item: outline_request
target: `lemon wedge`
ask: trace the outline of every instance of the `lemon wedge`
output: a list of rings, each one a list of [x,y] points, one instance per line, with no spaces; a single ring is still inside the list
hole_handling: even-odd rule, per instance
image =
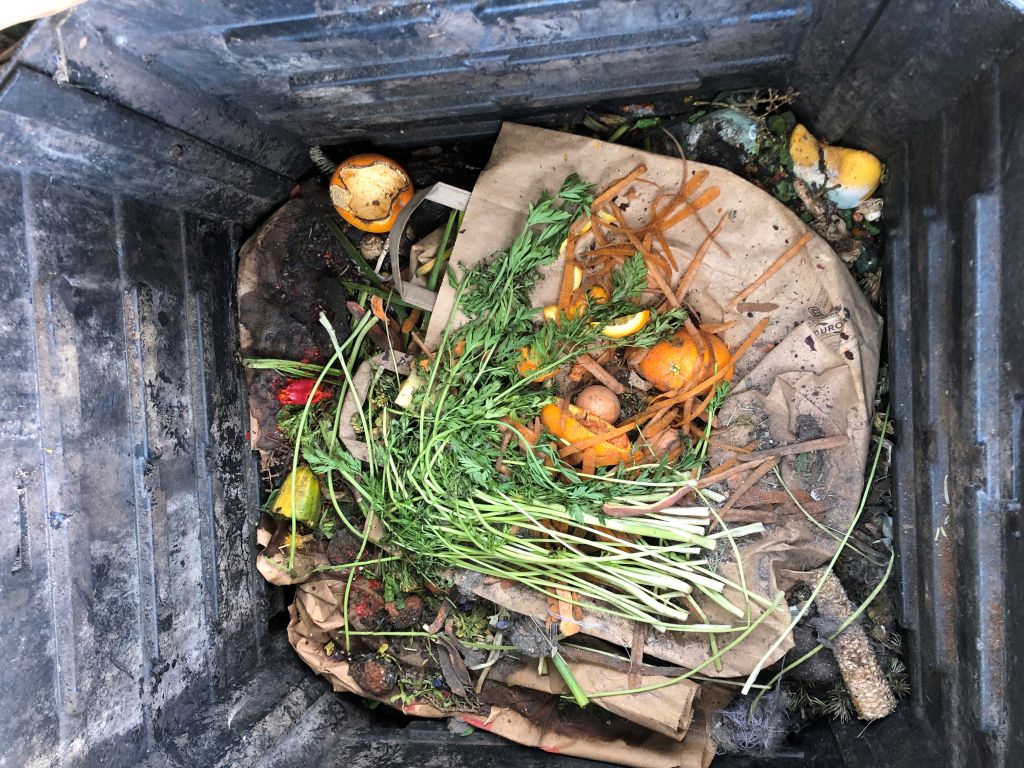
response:
[[[616,339],[624,338],[638,332],[649,322],[651,314],[650,311],[645,309],[617,321],[604,327],[601,332],[605,337]]]

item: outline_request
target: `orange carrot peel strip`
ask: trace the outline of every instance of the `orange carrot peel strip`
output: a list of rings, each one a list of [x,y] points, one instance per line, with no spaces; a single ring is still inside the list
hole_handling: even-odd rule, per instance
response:
[[[588,354],[584,353],[577,358],[577,362],[606,387],[618,395],[622,394],[626,391],[623,385],[604,369],[604,367]]]
[[[718,198],[721,190],[717,187],[711,187],[706,190],[692,202],[687,202],[684,208],[667,219],[660,224],[662,229],[667,230],[689,217],[698,213],[698,211],[705,207]]]
[[[386,324],[389,323],[389,319],[386,314],[382,297],[376,295],[372,295],[370,300],[372,313],[382,322]]]
[[[518,422],[510,417],[506,417],[500,420],[507,424],[516,431],[526,446],[534,446],[538,443],[539,435],[535,431]]]
[[[560,634],[566,637],[574,635],[580,632],[581,628],[574,620],[573,599],[572,593],[569,590],[561,588],[556,588],[554,593],[558,596],[557,605],[557,613],[560,618],[559,627]]]
[[[595,198],[591,206],[591,210],[598,210],[605,205],[613,200],[615,196],[629,185],[629,184],[638,179],[647,171],[647,167],[641,163],[628,173],[613,182],[602,192]]]
[[[403,323],[401,327],[402,334],[406,334],[412,331],[416,326],[422,315],[422,310],[416,307],[409,315]]]
[[[659,269],[655,268],[648,268],[648,275],[651,276],[668,303],[672,308],[677,309],[681,307],[681,304]],[[671,270],[666,270],[667,274],[671,274]]]
[[[571,296],[573,292],[574,273],[575,261],[575,236],[570,232],[566,245],[562,277],[559,292],[557,305],[559,309],[565,311],[570,307]]]
[[[675,294],[676,298],[681,302],[683,301],[686,293],[692,283],[703,260],[716,236],[721,230],[726,222],[727,216],[723,215],[718,223],[715,227],[708,235],[699,247],[677,286]]]
[[[736,305],[747,298],[779,271],[802,250],[813,237],[811,231],[805,231],[803,235],[781,255],[756,279],[734,297],[726,307],[730,310],[735,309]]]
[[[737,321],[735,319],[719,323],[713,323],[702,324],[701,327],[705,332],[717,334],[730,329],[736,325]]]
[[[592,448],[584,451],[581,469],[582,473],[586,475],[593,475],[596,470],[596,451]]]
[[[702,170],[694,174],[689,180],[681,181],[679,190],[671,197],[670,202],[658,210],[656,199],[654,207],[654,214],[651,221],[644,227],[644,231],[658,229],[664,232],[672,226],[667,223],[667,219],[680,204],[683,204],[700,188],[710,175],[710,171]],[[684,157],[683,168],[683,180],[686,176],[687,165]],[[712,188],[716,190],[715,197],[717,197],[717,188]]]

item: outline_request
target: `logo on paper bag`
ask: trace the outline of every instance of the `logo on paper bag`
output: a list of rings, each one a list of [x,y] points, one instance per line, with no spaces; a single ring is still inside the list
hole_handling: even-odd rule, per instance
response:
[[[827,311],[817,306],[808,307],[807,312],[811,319],[819,321],[810,324],[815,338],[819,339],[841,333],[849,319],[849,310],[838,304]]]

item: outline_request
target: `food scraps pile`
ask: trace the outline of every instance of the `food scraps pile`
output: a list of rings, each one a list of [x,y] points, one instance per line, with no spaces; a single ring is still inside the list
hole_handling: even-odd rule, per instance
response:
[[[869,436],[869,400],[877,365],[878,324],[833,252],[788,211],[728,172],[538,129],[507,125],[464,216],[453,216],[434,252],[410,269],[444,281],[430,318],[369,279],[359,302],[350,302],[347,334],[324,313],[319,322],[330,347],[321,363],[248,358],[251,371],[274,370],[290,380],[278,390],[278,428],[293,448],[289,471],[265,507],[258,569],[272,583],[297,585],[288,638],[307,663],[341,689],[418,716],[452,718],[456,728],[480,728],[543,749],[626,765],[704,766],[715,753],[714,719],[739,690],[758,699],[778,686],[759,675],[792,647],[789,590],[810,572],[823,590],[856,517]],[[499,210],[487,199],[499,189],[507,200]],[[551,195],[539,180],[565,179]],[[506,202],[533,193],[520,211]],[[364,210],[359,220],[394,212]]]

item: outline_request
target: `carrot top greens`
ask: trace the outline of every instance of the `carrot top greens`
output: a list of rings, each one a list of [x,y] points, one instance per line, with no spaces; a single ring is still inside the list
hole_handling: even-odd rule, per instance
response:
[[[349,528],[338,502],[342,484],[351,489],[368,522],[360,533],[365,544],[373,520],[384,525],[383,547],[402,552],[419,572],[436,583],[453,567],[513,580],[554,598],[556,589],[569,590],[592,608],[662,628],[700,632],[734,632],[743,628],[690,620],[695,597],[702,594],[738,618],[748,614],[722,596],[724,585],[702,556],[718,546],[718,539],[761,530],[760,523],[706,535],[710,517],[707,506],[673,507],[640,517],[607,517],[601,512],[604,503],[643,505],[693,481],[690,473],[705,459],[710,425],[699,439],[687,440],[680,459],[581,471],[558,456],[561,443],[548,437],[502,440],[510,425],[533,423],[543,406],[557,400],[557,392],[518,372],[524,346],[534,351],[540,374],[555,370],[594,348],[649,347],[676,330],[687,317],[682,309],[654,312],[643,330],[620,340],[600,336],[603,325],[638,311],[636,300],[647,284],[647,265],[638,254],[614,269],[605,302],[588,301],[582,311],[540,324],[530,298],[541,267],[556,260],[576,221],[589,216],[594,194],[576,175],[568,177],[555,196],[544,195],[528,209],[524,226],[510,246],[459,276],[449,266],[449,278],[466,322],[457,328],[450,322],[436,353],[406,379],[382,369],[375,370],[357,418],[368,445],[367,461],[359,461],[337,438],[341,404],[365,355],[361,350],[368,331],[379,320],[368,312],[342,344],[323,317],[336,353],[316,374],[337,388],[334,413],[320,405],[309,422],[310,406],[293,426],[296,465],[301,457],[325,481],[327,497]],[[413,393],[404,408],[375,395],[389,376]],[[723,383],[710,402],[709,425],[727,390]],[[254,367],[296,368],[278,361],[248,361]]]

